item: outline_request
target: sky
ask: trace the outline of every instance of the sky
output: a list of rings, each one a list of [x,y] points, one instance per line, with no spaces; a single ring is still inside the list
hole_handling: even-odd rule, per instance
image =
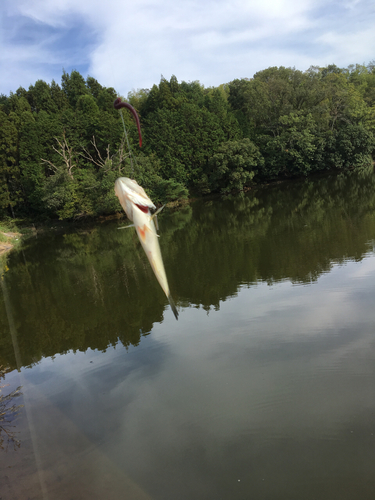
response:
[[[84,77],[93,76],[105,87],[114,87],[119,94],[126,96],[130,91],[158,84],[162,76],[169,80],[173,74],[180,81],[198,81],[206,87],[215,86],[240,78],[250,78],[257,72],[272,66],[294,67],[303,71],[313,65],[322,67],[333,63],[340,67],[346,67],[351,64],[367,64],[375,59],[375,1],[369,0],[132,0],[0,0],[0,93],[7,95],[22,86],[26,89],[40,79],[50,83],[53,79],[60,84],[63,70],[69,73],[77,69]]]

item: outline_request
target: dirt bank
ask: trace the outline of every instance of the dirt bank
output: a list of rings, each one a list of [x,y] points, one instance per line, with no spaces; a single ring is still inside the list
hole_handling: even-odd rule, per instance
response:
[[[13,242],[13,241],[17,241],[21,236],[21,234],[20,233],[10,232],[1,232],[0,234],[3,238],[1,239],[3,240],[5,236],[5,241],[0,241],[0,255],[1,255],[12,249],[14,247]]]

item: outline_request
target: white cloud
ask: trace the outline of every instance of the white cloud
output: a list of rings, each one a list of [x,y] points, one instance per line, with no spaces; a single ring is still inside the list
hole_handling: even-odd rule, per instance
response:
[[[149,87],[158,82],[162,73],[167,79],[174,73],[179,80],[200,80],[205,86],[216,85],[244,76],[251,77],[255,72],[273,65],[294,66],[304,71],[312,64],[323,65],[333,62],[340,66],[358,62],[367,62],[373,58],[370,48],[374,46],[373,21],[375,16],[372,4],[366,0],[350,1],[344,3],[328,2],[321,0],[266,0],[261,2],[245,0],[230,2],[222,0],[203,2],[195,0],[142,0],[135,2],[112,0],[101,2],[97,0],[24,0],[16,3],[6,0],[1,5],[5,26],[0,57],[2,78],[0,91],[7,92],[10,84],[14,91],[20,84],[25,86],[39,78],[60,80],[62,67],[69,71],[75,68],[98,79],[103,85],[113,86],[124,95],[133,88]],[[71,38],[72,46],[64,36],[73,26],[84,40]],[[32,40],[27,40],[25,22],[42,30],[39,34],[34,31]],[[10,15],[12,23],[6,22]]]
[[[372,26],[370,28],[357,31],[350,33],[339,33],[332,31],[327,32],[317,38],[317,42],[328,48],[328,52],[333,61],[336,60],[340,60],[346,57],[359,64],[365,62],[362,51],[364,47],[368,46],[370,49],[367,53],[370,58],[371,56],[370,52],[375,46],[375,31]]]

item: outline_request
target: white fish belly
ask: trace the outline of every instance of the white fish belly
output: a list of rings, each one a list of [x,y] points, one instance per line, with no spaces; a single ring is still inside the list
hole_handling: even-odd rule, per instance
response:
[[[139,239],[146,254],[157,279],[167,297],[169,297],[170,293],[166,275],[163,262],[158,239],[154,222],[149,215],[144,213],[135,206],[133,209],[133,220]]]

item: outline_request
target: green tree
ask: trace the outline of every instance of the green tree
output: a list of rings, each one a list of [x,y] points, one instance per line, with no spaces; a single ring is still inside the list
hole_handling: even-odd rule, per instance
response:
[[[12,211],[15,204],[12,194],[14,181],[16,180],[19,174],[19,171],[17,163],[17,130],[15,124],[9,118],[7,114],[3,111],[1,105],[0,110],[0,120],[1,124],[0,131],[0,209],[3,214],[6,214],[8,208]]]
[[[45,82],[41,80],[38,80],[33,87],[31,84],[27,93],[27,98],[33,112],[37,113],[43,110],[47,112],[52,114],[57,112],[58,107],[58,103],[53,99],[53,95],[51,91],[51,87]]]
[[[85,80],[79,72],[74,70],[70,74],[64,71],[62,77],[62,88],[67,98],[69,103],[74,109],[80,97],[89,93],[85,83]]]
[[[237,141],[230,141],[223,143],[213,155],[209,161],[208,180],[212,190],[219,190],[222,192],[228,192],[232,190],[241,190],[250,184],[254,177],[263,166],[264,162],[263,158],[259,151],[258,147],[247,138]]]

